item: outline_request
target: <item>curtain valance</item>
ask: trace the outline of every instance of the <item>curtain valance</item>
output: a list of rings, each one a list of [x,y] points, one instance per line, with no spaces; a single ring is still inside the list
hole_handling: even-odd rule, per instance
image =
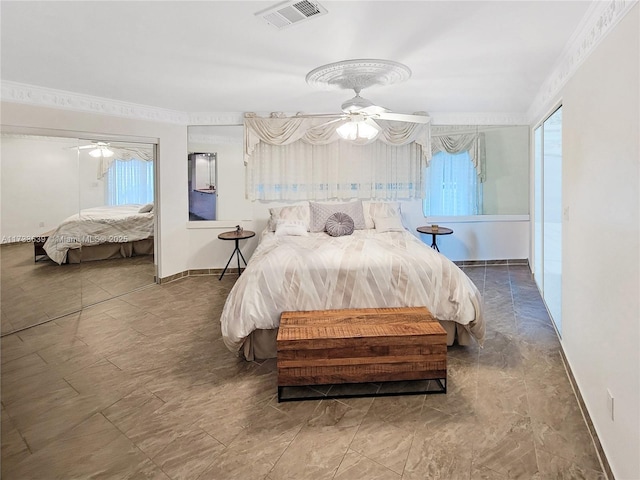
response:
[[[288,117],[275,113],[268,117],[258,117],[253,113],[246,113],[244,121],[245,129],[245,163],[253,153],[257,144],[261,141],[270,145],[287,145],[299,140],[312,145],[324,145],[342,140],[335,130],[342,124],[351,121],[347,119],[343,119],[337,122],[328,123],[331,119],[320,117]],[[430,124],[422,124],[376,120],[380,128],[378,135],[370,140],[361,139],[354,143],[362,145],[380,141],[388,145],[401,146],[414,142],[422,147],[422,151],[425,161],[429,161],[431,155],[430,134]]]
[[[98,175],[98,179],[104,178],[112,164],[117,160],[124,161],[138,160],[143,161],[153,161],[153,149],[144,148],[128,147],[125,149],[114,147],[109,147],[114,153],[114,155],[110,157],[102,157],[100,163]]]
[[[468,151],[471,160],[475,168],[478,178],[482,183],[485,179],[485,156],[484,133],[475,133],[445,134],[433,134],[431,141],[431,152],[434,154],[440,151],[455,154]]]

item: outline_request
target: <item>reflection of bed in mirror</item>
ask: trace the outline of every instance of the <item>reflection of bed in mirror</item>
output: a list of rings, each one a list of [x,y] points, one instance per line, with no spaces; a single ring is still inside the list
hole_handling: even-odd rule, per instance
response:
[[[153,254],[154,215],[152,204],[142,205],[135,204],[131,205],[104,206],[81,210],[79,214],[75,214],[67,218],[53,231],[49,234],[43,248],[49,258],[59,264],[111,259]]]

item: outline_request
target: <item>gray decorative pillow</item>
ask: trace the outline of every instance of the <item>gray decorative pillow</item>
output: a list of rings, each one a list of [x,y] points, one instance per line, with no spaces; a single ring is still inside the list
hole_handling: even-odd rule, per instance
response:
[[[354,228],[354,222],[352,218],[348,215],[342,212],[338,212],[333,214],[327,219],[326,226],[326,230],[328,234],[334,237],[349,235],[353,234]]]
[[[353,202],[343,203],[324,203],[310,202],[310,232],[321,232],[325,230],[327,220],[332,214],[340,212],[346,214],[352,218],[354,223],[354,228],[357,230],[366,228],[363,210],[362,201],[358,200]]]

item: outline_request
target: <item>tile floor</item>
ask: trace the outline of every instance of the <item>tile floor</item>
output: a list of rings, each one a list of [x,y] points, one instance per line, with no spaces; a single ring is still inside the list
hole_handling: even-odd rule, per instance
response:
[[[100,478],[127,479],[314,479],[366,480],[381,479],[601,479],[605,477],[561,360],[558,340],[526,266],[505,265],[465,268],[484,295],[488,329],[485,347],[450,347],[447,395],[419,395],[276,403],[275,361],[247,362],[232,355],[222,343],[218,318],[227,293],[233,285],[235,275],[190,277],[145,289],[113,299],[52,322],[2,338],[2,479]]]
[[[155,271],[153,255],[146,255],[98,261],[58,265],[46,257],[41,257],[35,263],[33,243],[25,243],[4,244],[0,246],[0,297],[2,301],[0,312],[0,331],[4,334],[40,323],[44,320],[54,318],[77,311],[84,305],[90,305],[154,283]]]

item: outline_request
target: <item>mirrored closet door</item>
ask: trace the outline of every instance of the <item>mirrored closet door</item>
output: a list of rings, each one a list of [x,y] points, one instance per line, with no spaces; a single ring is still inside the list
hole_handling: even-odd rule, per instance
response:
[[[155,282],[154,241],[154,168],[155,146],[151,144],[112,142],[78,138],[8,133],[5,129],[2,134],[1,201],[0,289],[2,302],[0,327],[3,335],[58,318],[86,307]]]

